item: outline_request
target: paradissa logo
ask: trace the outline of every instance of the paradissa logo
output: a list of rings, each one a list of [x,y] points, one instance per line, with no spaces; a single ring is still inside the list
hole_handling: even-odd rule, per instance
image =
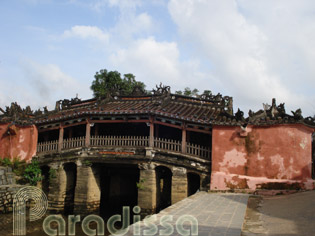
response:
[[[111,235],[126,235],[131,229],[134,236],[147,235],[173,235],[175,230],[174,227],[172,215],[165,215],[160,218],[159,223],[162,228],[160,230],[157,224],[157,216],[155,215],[147,217],[143,220],[144,229],[141,229],[140,215],[137,215],[141,212],[141,208],[138,206],[133,207],[133,225],[130,227],[130,208],[126,206],[122,210],[122,215],[114,215],[108,219],[106,226]],[[34,205],[30,207],[30,221],[34,221],[43,217],[47,211],[48,205],[47,197],[41,189],[31,186],[20,189],[15,195],[13,205],[13,235],[26,235],[26,202],[30,200],[34,200]],[[43,231],[48,235],[54,236],[61,235],[66,235],[66,223],[61,215],[50,215],[45,218],[43,222]],[[81,225],[83,232],[87,235],[104,235],[105,231],[105,225],[104,221],[100,216],[94,215],[89,215],[84,218]],[[182,215],[175,221],[175,227],[178,234],[183,235],[198,235],[198,221],[194,216],[188,215]],[[82,221],[80,215],[68,215],[68,235],[74,236],[76,233],[75,229],[78,222]],[[95,222],[97,226],[96,229],[92,229],[88,226],[91,222]],[[59,229],[51,229],[51,223],[53,222],[57,223]],[[118,230],[115,226],[116,222],[122,222],[122,228]],[[190,223],[190,228],[184,227],[184,223]]]

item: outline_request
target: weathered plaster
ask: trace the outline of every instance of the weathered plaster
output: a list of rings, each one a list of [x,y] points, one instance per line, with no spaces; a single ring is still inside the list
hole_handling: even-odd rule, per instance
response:
[[[241,188],[248,188],[252,190],[259,188],[264,184],[263,187],[275,185],[281,187],[281,184],[287,184],[289,188],[293,186],[295,187],[299,185],[302,189],[314,189],[314,182],[311,178],[311,158],[312,154],[311,143],[311,137],[313,130],[304,126],[299,124],[293,125],[278,125],[266,127],[258,126],[247,126],[245,129],[241,127],[213,126],[212,161],[211,189],[224,190]],[[281,183],[279,186],[273,183]]]
[[[9,157],[11,158],[18,157],[23,160],[30,161],[33,156],[36,155],[36,149],[37,143],[38,133],[37,129],[35,125],[26,126],[22,126],[10,125],[10,123],[5,124],[0,124],[0,158]],[[7,132],[9,128],[9,133]]]

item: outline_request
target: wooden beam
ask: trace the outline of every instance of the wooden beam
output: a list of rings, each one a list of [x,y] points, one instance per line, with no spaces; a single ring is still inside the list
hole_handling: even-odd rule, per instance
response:
[[[47,132],[48,131],[55,130],[59,130],[60,126],[55,126],[53,127],[41,129],[38,129],[38,133]]]
[[[159,121],[154,121],[154,124],[157,124],[171,127],[179,129],[182,129],[182,126],[180,126],[172,124],[166,123]]]
[[[141,120],[92,120],[89,122],[94,123],[147,123],[151,121],[148,119],[143,119]]]
[[[81,125],[86,124],[87,121],[81,121],[81,122],[69,124],[67,125],[63,125],[64,128],[68,128],[69,127]]]
[[[200,133],[211,134],[211,131],[197,129],[195,128],[188,128],[187,126],[186,130],[188,131],[199,132]]]

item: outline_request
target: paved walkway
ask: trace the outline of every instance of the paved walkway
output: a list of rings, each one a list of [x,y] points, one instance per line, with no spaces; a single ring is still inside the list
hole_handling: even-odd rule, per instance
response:
[[[245,236],[315,236],[315,191],[310,191],[308,192],[302,192],[289,195],[269,196],[263,196],[251,198],[248,205],[247,214],[245,221],[242,235]]]
[[[164,230],[168,229],[171,231],[163,232],[167,235],[185,235],[180,227],[178,229],[175,223],[179,220],[184,220],[183,215],[189,215],[195,217],[198,223],[198,227],[191,227],[187,220],[183,225],[184,230],[191,230],[189,234],[185,234],[188,235],[211,236],[240,236],[246,210],[249,195],[244,194],[218,193],[212,193],[200,192],[175,204],[155,215],[157,217],[153,224],[158,226],[157,228],[151,227],[152,231],[151,232],[143,232],[150,228],[145,225],[143,221],[137,225],[140,230],[140,234],[134,234],[135,229],[133,224],[126,235],[164,235],[160,230]],[[173,217],[172,219],[168,218],[167,222],[171,225],[165,224],[161,227],[161,222],[168,217]],[[196,229],[199,231],[196,234]]]

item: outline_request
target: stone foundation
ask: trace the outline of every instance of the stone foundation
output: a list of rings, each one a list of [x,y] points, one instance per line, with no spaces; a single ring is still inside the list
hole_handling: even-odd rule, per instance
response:
[[[187,171],[185,168],[179,167],[173,167],[172,174],[173,172],[172,181],[172,204],[174,204],[182,200],[188,196],[187,176]]]
[[[140,175],[138,189],[138,204],[141,208],[141,214],[143,215],[147,215],[155,213],[156,209],[156,176],[154,166],[155,165],[144,164],[140,165],[139,164],[140,171]]]
[[[81,165],[79,162],[77,169],[77,179],[75,193],[74,206],[74,210],[75,214],[86,215],[92,213],[97,213],[99,212],[101,192],[100,187],[100,180],[99,169],[95,167]]]
[[[14,211],[13,210],[13,200],[14,196],[18,190],[24,186],[14,184],[16,183],[15,179],[15,175],[10,167],[2,167],[1,165],[0,170],[0,213],[5,213]]]
[[[51,165],[50,169],[55,169],[56,171],[56,177],[50,179],[49,190],[48,200],[49,202],[49,210],[53,213],[60,213],[64,211],[65,198],[66,192],[66,175],[65,170],[64,170],[62,165],[60,163],[59,165],[55,164],[56,165]]]

